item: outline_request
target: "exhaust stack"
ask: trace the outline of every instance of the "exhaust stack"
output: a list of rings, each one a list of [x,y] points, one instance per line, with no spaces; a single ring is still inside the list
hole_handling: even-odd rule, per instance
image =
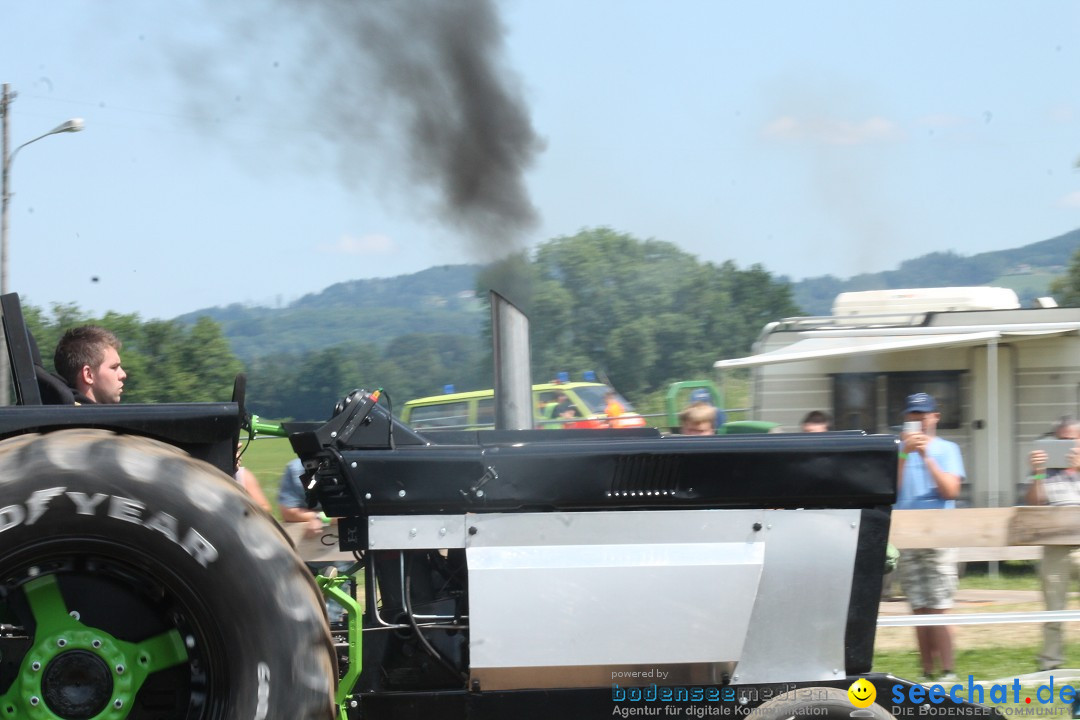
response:
[[[522,311],[493,289],[490,293],[490,302],[492,318],[495,412],[495,429],[500,430],[530,429],[533,424],[530,351],[528,318]]]

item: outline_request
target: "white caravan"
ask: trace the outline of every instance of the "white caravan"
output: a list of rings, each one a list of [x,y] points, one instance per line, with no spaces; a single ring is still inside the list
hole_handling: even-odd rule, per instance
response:
[[[1080,413],[1080,308],[1057,308],[1050,298],[1040,299],[1033,308],[1021,308],[1015,293],[1007,288],[969,287],[852,292],[838,295],[830,316],[788,318],[767,324],[754,347],[754,356],[715,362],[717,369],[751,368],[753,418],[781,423],[785,430],[797,431],[802,417],[811,410],[825,410],[833,415],[835,429],[860,429],[873,433],[896,431],[907,394],[922,391],[936,396],[942,413],[939,434],[960,444],[968,473],[962,497],[973,506],[1004,506],[1016,504],[1016,485],[1026,472],[1026,456],[1033,440],[1043,435],[1060,416]]]

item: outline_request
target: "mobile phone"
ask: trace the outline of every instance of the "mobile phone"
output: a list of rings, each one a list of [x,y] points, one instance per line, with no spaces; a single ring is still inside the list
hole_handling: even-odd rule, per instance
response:
[[[1072,466],[1068,456],[1071,450],[1077,447],[1077,441],[1069,439],[1045,438],[1037,440],[1033,443],[1032,450],[1041,450],[1045,452],[1047,456],[1046,467],[1055,469],[1068,468]]]
[[[918,433],[922,433],[922,422],[915,420],[917,421],[904,421],[902,429],[902,433],[907,434]]]

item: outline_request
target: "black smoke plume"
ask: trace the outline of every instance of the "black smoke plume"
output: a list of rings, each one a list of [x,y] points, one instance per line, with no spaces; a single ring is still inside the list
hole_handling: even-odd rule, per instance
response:
[[[409,212],[423,207],[464,235],[472,247],[474,259],[487,260],[522,249],[525,235],[539,220],[525,185],[525,174],[544,145],[533,127],[517,77],[507,68],[504,28],[493,0],[278,0],[261,2],[214,4],[212,9],[228,28],[212,46],[184,49],[177,64],[188,80],[202,111],[221,107],[223,96],[246,120],[276,118],[275,144],[307,164],[314,164],[309,132],[319,135],[323,158],[328,151],[343,176],[395,190]],[[283,132],[289,142],[281,143],[281,123],[291,123],[298,133]],[[212,115],[229,124],[218,108]]]

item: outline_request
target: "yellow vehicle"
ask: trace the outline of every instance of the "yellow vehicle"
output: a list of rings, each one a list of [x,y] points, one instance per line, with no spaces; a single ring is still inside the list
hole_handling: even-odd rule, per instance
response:
[[[607,385],[597,382],[564,382],[533,385],[534,426],[538,428],[589,429],[641,427],[646,425],[645,419],[633,409],[631,404]],[[405,403],[401,412],[401,420],[416,429],[492,429],[495,421],[494,391],[489,389],[426,397],[412,400]],[[615,400],[621,410],[609,405],[610,400]]]

